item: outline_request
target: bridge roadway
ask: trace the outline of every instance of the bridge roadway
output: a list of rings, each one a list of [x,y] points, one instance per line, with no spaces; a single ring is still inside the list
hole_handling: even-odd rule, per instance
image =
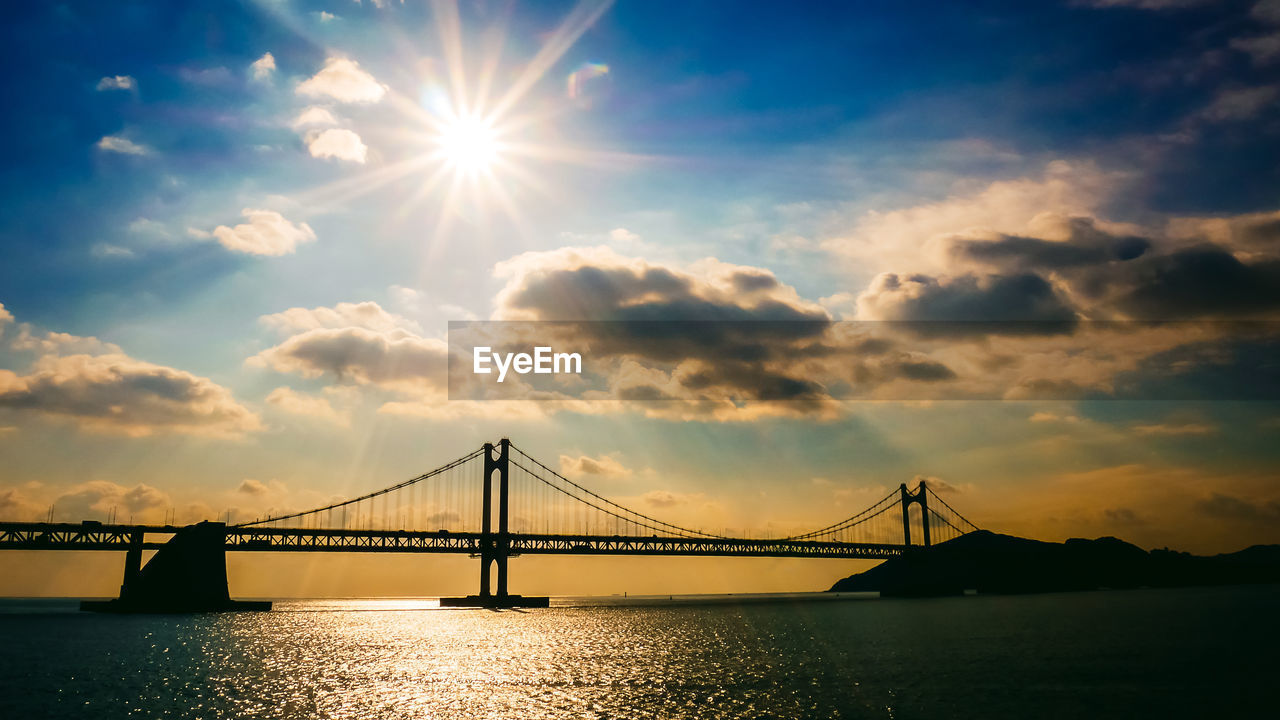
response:
[[[560,535],[513,533],[506,535],[510,555],[621,555],[775,557],[883,559],[901,556],[908,550],[906,545],[765,539],[703,538],[645,536]],[[460,553],[477,555],[494,546],[503,538],[497,533],[490,534],[466,532],[238,527],[226,527],[225,551],[314,552]],[[82,523],[8,523],[0,523],[0,549],[31,550],[129,550],[140,532],[142,549],[158,549],[181,528],[177,526]]]

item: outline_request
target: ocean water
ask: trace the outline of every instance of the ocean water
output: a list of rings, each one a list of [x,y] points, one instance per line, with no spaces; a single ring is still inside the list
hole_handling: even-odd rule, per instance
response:
[[[1276,716],[1280,585],[927,599],[788,598],[558,599],[551,609],[508,611],[436,608],[433,600],[339,600],[278,602],[275,612],[156,616],[112,616],[76,612],[71,601],[0,601],[0,718],[516,718],[1135,718]]]

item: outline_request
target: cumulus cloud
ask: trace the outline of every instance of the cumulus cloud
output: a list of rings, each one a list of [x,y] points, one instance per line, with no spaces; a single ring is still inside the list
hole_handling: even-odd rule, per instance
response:
[[[378,332],[359,327],[313,329],[292,336],[280,344],[259,353],[248,361],[251,366],[271,368],[279,372],[295,373],[312,378],[327,376],[340,381],[412,389],[432,388],[438,390],[444,386],[447,358],[447,347],[445,341],[420,337],[403,330]]]
[[[223,246],[234,251],[260,255],[278,256],[295,252],[298,245],[316,240],[316,235],[307,223],[293,224],[276,211],[246,208],[241,213],[249,222],[230,227],[217,226],[212,233]]]
[[[342,128],[329,128],[318,132],[311,133],[305,138],[310,156],[318,158],[330,158],[359,163],[365,163],[368,149],[358,134],[353,131]]]
[[[254,496],[266,495],[269,491],[268,487],[260,481],[250,478],[245,478],[236,489],[238,493]]]
[[[312,126],[337,125],[337,120],[328,109],[317,106],[310,106],[303,110],[292,122],[292,126],[296,129],[308,126]]]
[[[137,89],[137,80],[131,76],[125,75],[118,75],[116,76],[107,76],[100,79],[96,86],[97,91],[121,90],[132,91]]]
[[[339,304],[333,307],[295,308],[260,318],[264,325],[291,335],[280,343],[247,359],[245,365],[312,378],[324,378],[334,383],[325,392],[372,392],[376,396],[394,392],[400,399],[386,400],[379,408],[379,412],[406,417],[445,419],[486,417],[543,418],[546,410],[529,403],[449,401],[447,393],[449,348],[443,340],[420,336],[416,323],[386,311],[373,301]],[[286,390],[275,397],[283,405],[297,399]],[[308,411],[314,412],[319,405],[304,397]]]
[[[145,146],[118,135],[108,135],[103,137],[96,143],[96,147],[101,151],[123,154],[140,156],[150,154],[151,150]]]
[[[800,362],[809,354],[824,352],[820,345],[832,321],[822,306],[806,301],[767,270],[706,259],[683,269],[621,256],[606,248],[564,248],[555,251],[528,253],[499,264],[494,273],[508,282],[496,297],[495,319],[621,321],[617,323],[577,323],[566,329],[574,337],[562,339],[565,346],[589,348],[592,360],[609,366],[609,396],[620,399],[674,399],[706,403],[730,412],[736,401],[770,399],[823,404],[827,399],[820,386],[805,378]],[[795,404],[784,412],[803,411]]]
[[[20,375],[8,370],[0,370],[0,408],[69,419],[86,428],[135,436],[167,432],[232,436],[260,429],[258,417],[236,401],[228,390],[207,379],[179,370],[134,359],[122,354],[46,356],[36,361],[30,374]]]
[[[326,60],[324,67],[312,77],[299,84],[296,89],[297,94],[309,97],[327,97],[342,103],[377,103],[384,95],[387,89],[367,72],[361,69],[355,61],[341,57],[331,57]]]
[[[75,486],[56,498],[53,502],[57,518],[77,520],[95,517],[104,517],[114,509],[119,520],[124,521],[131,516],[134,521],[153,520],[160,517],[171,504],[169,496],[159,489],[143,484],[139,484],[131,488],[107,481],[95,480]]]

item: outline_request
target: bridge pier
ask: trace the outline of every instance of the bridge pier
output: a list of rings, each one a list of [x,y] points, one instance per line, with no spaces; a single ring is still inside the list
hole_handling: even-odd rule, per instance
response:
[[[482,513],[480,549],[480,594],[457,598],[440,598],[441,607],[479,607],[492,608],[549,607],[548,597],[525,597],[508,593],[508,561],[510,556],[509,509],[509,439],[503,438],[497,446],[497,455],[493,443],[484,443],[484,473],[482,485]],[[493,475],[496,471],[498,478],[498,530],[495,534],[492,527],[493,493]],[[497,593],[493,594],[491,586],[491,566],[497,564]]]
[[[144,567],[141,562],[145,534],[140,528],[131,532],[126,558],[124,578],[119,599],[103,601],[82,601],[80,610],[116,613],[174,613],[240,610],[270,610],[271,602],[234,601],[229,596],[225,559],[226,527],[223,523],[204,522],[178,529],[170,540],[162,546]]]

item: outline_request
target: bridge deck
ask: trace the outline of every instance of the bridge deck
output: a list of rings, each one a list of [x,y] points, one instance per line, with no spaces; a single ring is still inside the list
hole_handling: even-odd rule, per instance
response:
[[[554,535],[512,533],[507,536],[511,554],[709,556],[883,559],[900,556],[908,549],[903,545],[769,539],[738,539],[641,536]],[[227,527],[226,551],[299,552],[461,553],[477,555],[500,539],[497,534],[427,531]],[[47,523],[0,523],[0,549],[45,550],[128,550],[134,533],[143,533],[143,549],[157,549],[179,528],[174,526]]]

